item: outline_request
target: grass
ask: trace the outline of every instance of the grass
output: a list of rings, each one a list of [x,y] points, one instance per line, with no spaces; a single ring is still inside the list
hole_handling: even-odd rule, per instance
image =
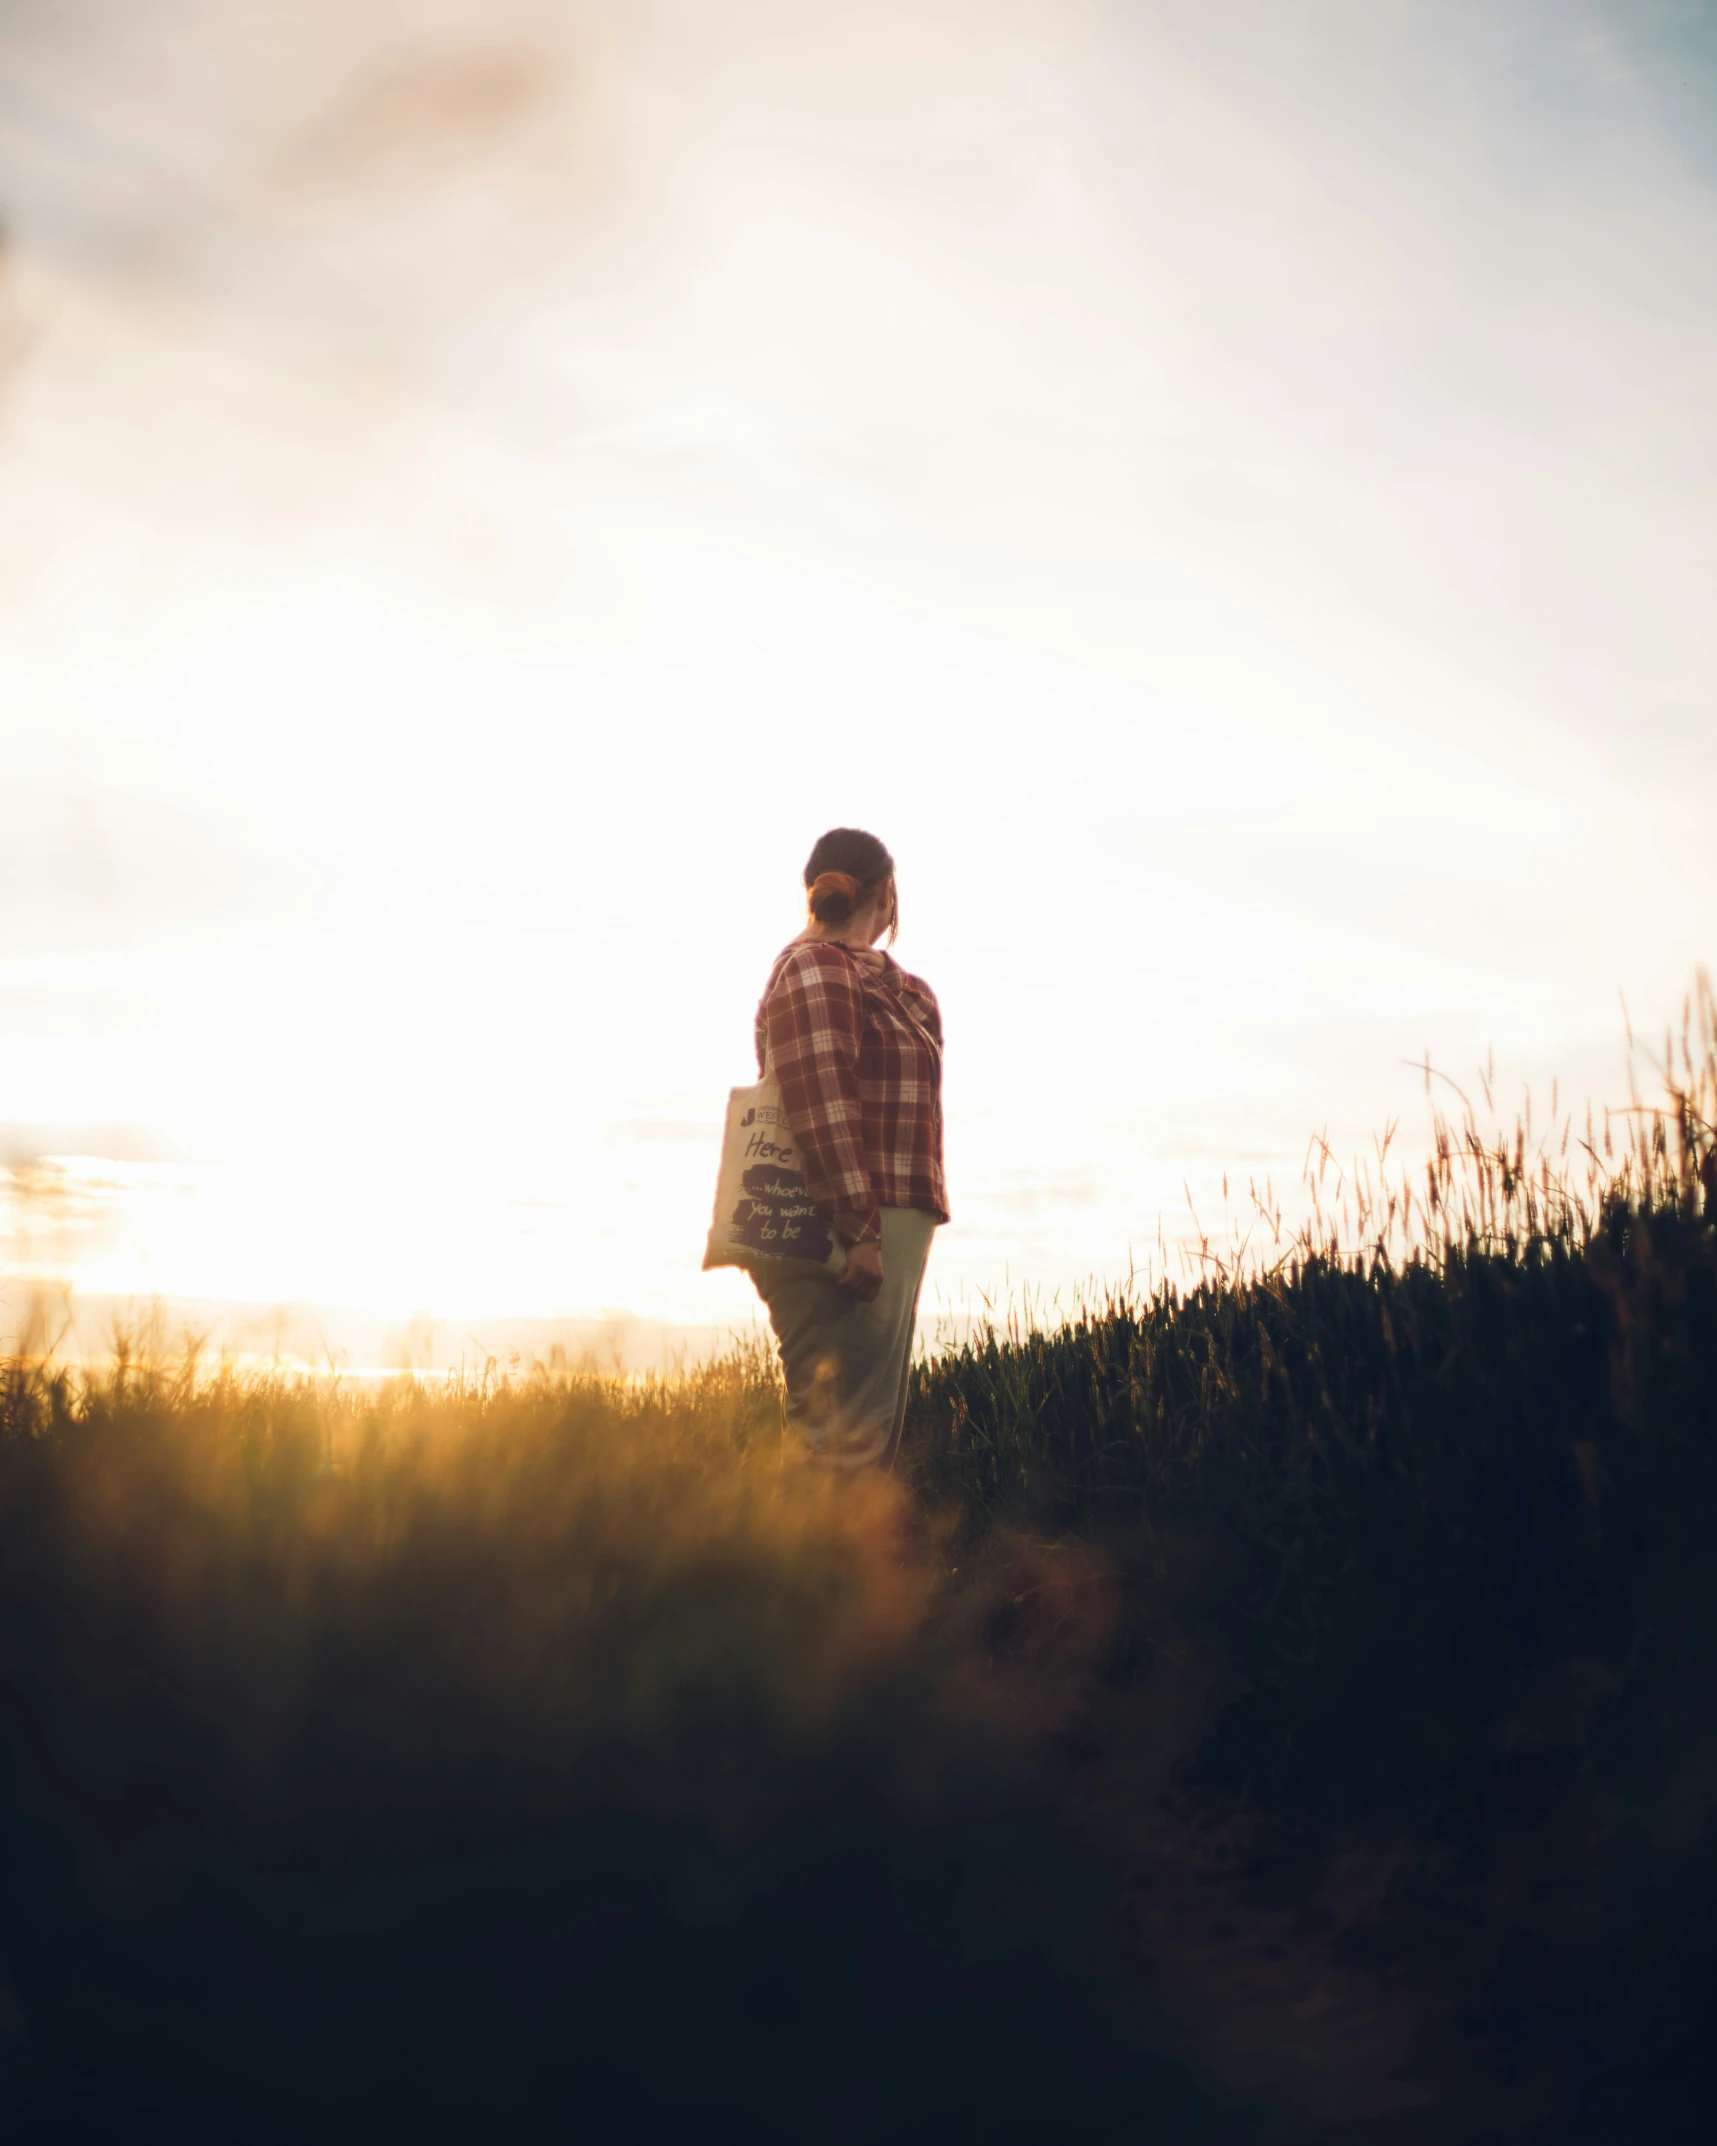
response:
[[[1507,1694],[1516,1670],[1553,1646],[1614,1658],[1624,1682],[1657,1676],[1664,1648],[1709,1644],[1717,1602],[1709,1545],[1717,1478],[1717,1040],[1708,999],[1670,1064],[1665,1103],[1573,1138],[1565,1123],[1532,1150],[1524,1123],[1508,1140],[1487,1140],[1470,1109],[1457,1124],[1439,1117],[1425,1177],[1383,1190],[1362,1182],[1345,1218],[1323,1210],[1253,1268],[1212,1260],[1197,1286],[1116,1299],[1050,1332],[986,1331],[922,1369],[914,1392],[914,1468],[923,1493],[958,1507],[976,1532],[999,1521],[1128,1538],[1148,1564],[1153,1540],[1198,1533],[1221,1580],[1223,1617],[1245,1663],[1246,1693],[1229,1723],[1232,1758],[1274,1789],[1372,1796],[1393,1770],[1421,1791],[1436,1787]]]
[[[668,2124],[737,2125],[760,2138],[1041,2137],[1063,2130],[1080,2080],[1112,2078],[1137,2112],[1169,2121],[1183,2089],[1119,2016],[1095,1876],[1051,1816],[1024,1740],[970,1661],[933,1631],[934,1576],[897,1485],[836,1483],[785,1454],[768,1364],[743,1357],[665,1385],[546,1380],[370,1393],[123,1363],[93,1386],[16,1367],[5,1382],[0,1450],[0,1883],[7,2113],[27,2134],[153,2126],[220,2138],[387,2135],[655,2135]],[[1112,2136],[1094,2106],[1072,2135]]]
[[[363,1391],[126,1357],[94,1381],[19,1360],[0,1376],[0,2106],[19,2135],[150,2129],[207,2137],[717,2132],[778,2139],[1315,2138],[1316,2016],[1283,1976],[1412,1988],[1414,2020],[1444,2019],[1446,2135],[1383,2113],[1370,2137],[1472,2137],[1481,2101],[1497,2137],[1699,2136],[1714,1957],[1717,1614],[1717,1045],[1707,999],[1665,1065],[1665,1100],[1600,1123],[1487,1138],[1472,1110],[1442,1121],[1424,1174],[1342,1177],[1314,1150],[1310,1221],[1287,1232],[1266,1187],[1250,1243],[1185,1286],[1121,1295],[1053,1330],[984,1331],[915,1374],[908,1485],[827,1480],[783,1448],[772,1365],[746,1354],[664,1382],[539,1377]],[[1293,2041],[1302,2071],[1242,2062],[1244,2035]],[[1317,2058],[1331,2074],[1360,2064],[1350,2033]]]
[[[1100,1545],[1122,1580],[1126,1606],[1105,1666],[1110,1689],[1148,1688],[1171,1638],[1225,1665],[1220,1690],[1179,1759],[1180,1780],[1204,1809],[1270,1813],[1280,1868],[1299,1845],[1388,1834],[1398,1876],[1386,1906],[1395,1945],[1459,1991],[1504,2061],[1540,2063],[1562,2099],[1558,2137],[1668,2136],[1689,2107],[1699,2136],[1714,2114],[1701,2046],[1717,1985],[1717,1554],[1717,1025],[1707,990],[1663,1055],[1664,1097],[1595,1123],[1487,1138],[1473,1109],[1436,1120],[1432,1157],[1418,1179],[1361,1172],[1338,1194],[1325,1150],[1314,1149],[1312,1218],[1291,1235],[1262,1198],[1250,1262],[1206,1258],[1195,1285],[1114,1299],[1053,1331],[984,1332],[923,1369],[915,1393],[911,1446],[920,1494],[956,1512],[969,1549],[1000,1528]]]

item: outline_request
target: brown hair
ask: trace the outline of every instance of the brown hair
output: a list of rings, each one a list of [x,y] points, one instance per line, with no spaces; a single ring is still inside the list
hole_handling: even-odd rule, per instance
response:
[[[835,828],[820,837],[805,865],[804,878],[810,912],[818,923],[835,926],[846,922],[878,887],[894,876],[894,860],[884,844],[874,835],[852,828]],[[891,942],[898,932],[898,898],[889,931]]]
[[[846,920],[860,903],[861,889],[858,880],[850,874],[836,871],[825,871],[817,876],[808,890],[808,902],[812,913],[819,921],[839,923]]]

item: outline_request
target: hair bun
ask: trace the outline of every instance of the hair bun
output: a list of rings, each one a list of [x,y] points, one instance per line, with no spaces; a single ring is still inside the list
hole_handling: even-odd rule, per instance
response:
[[[861,891],[860,881],[846,872],[826,871],[817,875],[807,890],[810,910],[818,922],[840,924],[849,918],[857,905]]]

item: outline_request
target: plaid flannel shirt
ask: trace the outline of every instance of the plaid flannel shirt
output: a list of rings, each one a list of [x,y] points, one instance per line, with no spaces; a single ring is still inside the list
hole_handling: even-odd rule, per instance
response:
[[[942,1031],[939,1007],[931,988],[878,950],[853,951],[829,942],[795,941],[777,957],[756,1015],[756,1045],[760,1073],[769,1063],[780,1083],[787,1116],[800,1141],[808,1190],[846,1243],[877,1239],[881,1205],[916,1208],[948,1221],[942,1147],[941,1078]]]

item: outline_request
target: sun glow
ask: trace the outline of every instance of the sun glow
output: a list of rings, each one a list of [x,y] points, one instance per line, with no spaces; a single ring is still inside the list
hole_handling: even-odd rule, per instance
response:
[[[1465,22],[1396,110],[1397,28],[1356,25],[1339,67],[1263,17],[1239,40],[1176,5],[1121,22],[1029,5],[828,10],[789,28],[766,9],[629,11],[449,2],[415,44],[383,8],[326,6],[296,44],[191,0],[148,30],[90,0],[74,37],[38,8],[0,29],[14,240],[0,288],[1,643],[0,1289],[10,1313],[48,1279],[89,1295],[347,1307],[386,1321],[628,1315],[700,1331],[752,1317],[744,1281],[697,1271],[725,1089],[750,1075],[751,1007],[773,951],[797,926],[796,869],[822,826],[873,823],[901,859],[906,958],[944,997],[953,1223],[931,1266],[942,1304],[1115,1274],[1221,1212],[1224,1173],[1294,1184],[1313,1127],[1350,1150],[1389,1117],[1423,1125],[1413,1058],[1469,1066],[1493,1047],[1512,1080],[1615,1095],[1624,1081],[1615,988],[1660,1020],[1710,954],[1714,516],[1697,472],[1711,433],[1710,199],[1654,90],[1655,47],[1626,80],[1555,44],[1568,109],[1528,109],[1488,30]],[[1458,117],[1463,178],[1438,181]],[[726,64],[746,22],[757,64]]]

